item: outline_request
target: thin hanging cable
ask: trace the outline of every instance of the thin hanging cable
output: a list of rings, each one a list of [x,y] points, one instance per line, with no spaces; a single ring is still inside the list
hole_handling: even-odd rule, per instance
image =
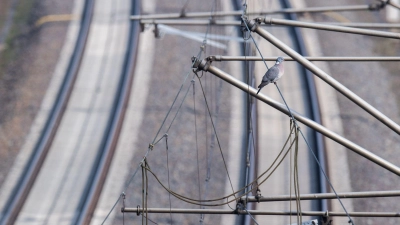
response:
[[[221,200],[226,199],[231,196],[233,196],[233,194],[218,199],[210,200],[198,200],[183,196],[167,188],[160,180],[155,174],[155,173],[150,170],[150,168],[146,167],[144,168],[153,175],[157,181],[166,191],[170,193],[177,198],[185,202],[196,205],[207,206],[220,206],[228,204],[234,201],[238,202],[237,201],[242,197],[249,193],[247,192],[245,193],[237,197],[236,197],[232,200],[228,201],[224,203],[213,204],[209,204],[199,203],[200,202],[207,202]],[[260,186],[272,175],[281,164],[286,157],[287,155],[290,151],[290,149],[288,149],[282,158],[275,167],[265,179],[260,182]],[[268,170],[264,172],[262,176],[266,174],[272,167],[272,164],[271,166]],[[243,190],[248,186],[251,184],[248,184],[248,185],[237,192],[235,194],[242,191]],[[289,148],[293,146],[294,142],[292,142]],[[256,182],[256,180],[252,182],[252,183]]]
[[[172,120],[166,132],[166,134],[168,133],[177,116],[180,111],[185,100],[191,87],[191,85],[189,85],[183,99],[182,100]],[[159,139],[152,144],[155,145],[159,143],[165,136],[165,135],[163,136]],[[192,81],[194,77],[195,76],[193,76]]]
[[[301,130],[300,129],[300,133],[301,133],[303,138],[307,144],[307,145],[309,149],[313,155],[320,169],[323,173],[328,182],[332,189],[333,190],[334,190],[333,186],[330,181],[322,167],[319,162],[317,158],[311,148],[304,136]],[[251,34],[251,32],[244,18],[242,16],[242,20],[250,34],[251,37],[264,63],[268,70],[268,67],[265,60],[254,39]],[[287,108],[291,118],[292,118],[294,122],[296,127],[299,127],[286,102],[277,84],[275,83],[276,86],[280,94],[280,95],[284,102]],[[336,197],[340,203],[348,218],[349,218],[349,222],[350,222],[354,225],[354,223],[344,206],[341,200],[337,194],[335,190],[334,192],[336,196]]]
[[[149,148],[146,153],[142,160],[140,162],[138,166],[133,174],[130,178],[128,182],[125,185],[124,189],[122,193],[126,193],[127,190],[129,186],[133,180],[133,179],[136,175],[140,168],[141,168],[143,163],[151,149]],[[103,225],[107,220],[111,214],[112,211],[114,210],[118,203],[121,199],[121,194],[114,204],[101,224]]]
[[[254,39],[248,26],[243,16],[242,19],[242,20],[246,27],[252,40],[254,41],[252,42],[256,45],[255,46],[259,53],[267,69],[269,69],[268,65],[267,65],[265,60],[260,50],[259,49],[257,44]]]
[[[168,145],[168,135],[166,132],[165,136],[166,144],[166,150],[167,166],[167,171],[168,185],[169,190],[170,188],[170,183],[169,166],[169,159],[168,155],[169,150]],[[172,215],[171,211],[172,209],[171,198],[171,194],[169,194],[169,198],[170,212],[171,225],[173,224],[172,221],[173,221],[172,219]]]
[[[196,103],[195,98],[196,100],[195,89],[195,81],[194,79],[190,82],[192,82],[193,88],[193,110],[194,114],[195,132],[195,139],[197,158],[197,167],[198,185],[198,190],[199,198],[201,201],[201,195],[202,197],[201,190],[200,173],[199,154],[198,141],[197,124],[196,107]],[[201,222],[203,218],[203,214],[200,214],[200,219],[199,221]],[[200,207],[201,209],[201,206]]]
[[[255,224],[259,225],[257,221],[255,219],[248,211],[244,205],[242,205],[243,210],[245,210],[251,218]]]
[[[280,165],[286,157],[295,142],[297,138],[292,142],[291,143],[286,152],[281,158],[276,166],[274,168],[274,165],[278,160],[285,149],[290,137],[288,137],[282,149],[278,155],[268,169],[265,171],[258,177],[252,182],[236,192],[224,197],[215,199],[201,200],[193,199],[179,194],[167,188],[154,173],[148,168],[144,168],[146,169],[154,176],[159,184],[168,192],[175,196],[175,197],[191,204],[206,206],[219,206],[227,204],[231,202],[236,201],[242,197],[248,194],[250,192],[247,192],[232,200],[225,203],[219,204],[207,204],[195,203],[198,202],[209,202],[218,201],[222,200],[227,199],[235,194],[239,193],[243,190],[244,190],[249,186],[253,184],[263,177],[266,174],[273,168],[269,175],[260,182],[259,185],[260,186],[271,176]],[[289,135],[291,135],[293,130],[292,129]],[[249,190],[252,191],[254,190]]]
[[[222,149],[214,124],[207,100],[203,87],[200,77],[199,79],[198,77],[200,85],[202,90],[206,105],[209,115],[211,122],[216,138],[219,148],[221,154],[225,169],[227,173],[228,178],[230,183],[231,189],[232,187],[232,192],[234,192],[233,184],[232,183],[227,167],[225,159],[223,154]]]
[[[302,224],[302,220],[300,198],[299,180],[298,173],[298,137],[299,127],[296,127],[296,139],[295,146],[294,165],[294,183],[296,200],[297,218],[297,224]]]
[[[292,163],[293,165],[292,156],[292,151],[290,148],[289,165],[289,190],[290,196],[289,205],[290,217],[289,215],[290,224],[292,224]],[[290,130],[292,130],[293,126],[294,126],[292,120],[290,120]],[[290,137],[290,142],[291,140],[291,135]]]
[[[340,203],[348,218],[349,218],[349,222],[354,225],[354,221],[351,218],[343,204],[340,198],[337,194],[334,188],[325,172],[319,162],[319,161],[312,150],[312,149],[305,137],[302,131],[299,128],[300,133],[307,145],[309,150],[312,154],[318,165],[320,169],[323,173],[328,183],[334,192],[336,197]],[[298,126],[296,121],[281,92],[277,84],[275,83],[276,86],[279,93],[285,104],[285,105],[287,108],[291,118],[292,118],[297,128]]]
[[[180,93],[181,92],[185,82],[191,72],[189,72],[191,71],[187,72],[185,77],[178,92],[175,97],[173,102],[168,111],[161,125],[154,138],[152,144],[156,140],[162,128],[172,109],[172,108],[176,101]],[[127,189],[133,180],[137,173],[141,167],[148,154],[154,145],[150,145],[150,146],[145,154],[145,155],[141,161],[133,174],[130,178],[128,182],[125,186],[123,192],[126,192]],[[200,58],[206,46],[207,34],[208,36],[210,26],[212,21],[210,19],[210,23],[207,26],[207,27],[203,43],[199,51],[195,57]],[[121,195],[120,195],[112,207],[103,221],[102,224],[103,225],[107,220],[121,199]],[[195,62],[193,62],[190,68],[190,71],[194,64]],[[213,8],[211,13],[215,12],[215,9]]]

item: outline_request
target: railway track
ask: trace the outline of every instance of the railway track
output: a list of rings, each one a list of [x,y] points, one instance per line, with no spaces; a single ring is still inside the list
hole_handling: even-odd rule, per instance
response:
[[[57,95],[57,97],[45,126],[26,167],[25,167],[24,171],[12,193],[9,197],[4,209],[3,210],[0,224],[13,224],[17,217],[41,168],[51,145],[63,115],[74,85],[76,79],[88,36],[94,5],[94,0],[87,0],[85,3],[81,21],[80,29],[72,57],[69,64],[61,87]]]
[[[73,55],[71,59],[62,85],[44,130],[28,163],[23,174],[6,204],[0,224],[9,224],[29,222],[35,224],[59,223],[66,220],[71,224],[89,224],[111,162],[123,120],[132,82],[134,65],[136,58],[139,31],[140,27],[137,22],[131,22],[127,34],[127,48],[120,48],[118,44],[112,44],[116,39],[112,36],[113,32],[110,33],[105,43],[110,44],[106,48],[111,49],[112,46],[124,53],[121,57],[116,57],[110,61],[108,56],[103,56],[104,68],[100,72],[100,79],[103,80],[106,75],[101,75],[112,69],[120,71],[115,93],[110,105],[110,112],[103,131],[96,132],[96,136],[102,136],[90,155],[94,156],[90,171],[86,173],[89,178],[83,179],[86,183],[80,193],[73,194],[78,196],[79,200],[72,210],[75,214],[66,217],[57,215],[57,207],[61,204],[54,200],[46,216],[40,215],[32,215],[32,204],[41,209],[40,201],[30,200],[28,206],[25,206],[30,193],[31,193],[39,174],[44,166],[47,156],[54,144],[57,132],[66,112],[73,90],[78,90],[76,82],[79,73],[82,77],[82,65],[90,53],[85,53],[88,43],[89,33],[98,27],[91,28],[92,16],[95,10],[95,0],[85,0],[81,25]],[[70,177],[79,176],[65,172],[56,191],[56,197],[62,195],[63,190],[68,184],[66,180]],[[133,0],[131,10],[125,17],[140,12],[140,1]],[[107,68],[107,60],[111,63],[121,64],[121,69],[115,68]],[[78,173],[81,171],[73,171],[74,162],[70,161],[66,170]],[[118,20],[118,14],[113,12],[110,24]],[[82,130],[89,130],[90,122],[87,118]],[[94,112],[95,103],[90,103],[89,111]],[[123,32],[123,29],[111,28],[116,32]],[[97,90],[102,87],[100,82],[97,82]],[[21,219],[20,213],[24,207],[25,211]],[[91,97],[96,100],[98,91]],[[78,149],[82,140],[78,138]],[[123,4],[116,3],[115,9]],[[78,156],[72,156],[72,160]],[[47,185],[43,183],[35,185]],[[60,207],[65,210],[65,206]]]

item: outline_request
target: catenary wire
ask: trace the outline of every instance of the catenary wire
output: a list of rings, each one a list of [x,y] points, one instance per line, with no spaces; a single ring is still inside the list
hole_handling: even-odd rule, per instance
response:
[[[168,188],[170,188],[170,182],[169,165],[169,159],[168,155],[169,150],[168,143],[168,134],[165,134],[166,146],[166,150],[167,166],[167,172],[168,184]],[[171,196],[169,193],[169,199],[170,211],[172,208],[171,200]],[[171,210],[170,213],[171,225],[173,224],[172,215]]]
[[[300,129],[299,129],[301,133],[303,138],[307,144],[307,145],[309,149],[312,153],[320,169],[323,173],[328,182],[333,190],[333,186],[330,181],[319,162],[319,161],[316,157],[311,148]],[[287,108],[291,118],[292,118],[294,122],[296,127],[299,127],[293,115],[292,114],[290,109],[287,104],[285,99],[282,94],[277,84],[275,82],[275,85],[280,94],[280,95],[284,102]],[[349,222],[350,222],[354,225],[354,223],[350,216],[349,215],[342,202],[336,192],[334,190],[334,192],[336,196],[342,207],[346,213],[347,217],[349,218]],[[259,49],[256,42],[255,42],[253,37],[251,36],[254,43],[263,61],[267,68],[268,70],[268,67],[265,60],[262,55],[262,54]],[[243,22],[249,32],[250,34],[251,32],[246,22],[242,16],[242,18]]]
[[[161,125],[154,138],[152,144],[156,140],[162,128],[172,109],[172,108],[176,101],[187,79],[191,72],[187,72],[185,77],[169,109]],[[124,190],[123,192],[127,192],[126,191],[136,175],[143,163],[154,146],[155,145],[151,144],[150,145],[143,158],[140,162],[134,173],[132,175],[129,180],[125,185]],[[197,54],[197,58],[201,57],[203,51],[206,46],[207,34],[208,36],[210,25],[211,27],[211,19],[210,22],[207,27],[203,43],[200,48],[199,52]],[[121,195],[120,195],[106,216],[101,224],[103,225],[107,220],[121,199]],[[190,68],[192,68],[193,67],[195,62],[193,62]]]
[[[259,184],[260,185],[264,183],[273,173],[279,166],[287,155],[290,150],[295,142],[296,139],[293,140],[284,155],[281,158],[282,153],[284,152],[285,148],[289,141],[289,137],[288,137],[282,149],[269,168],[260,175],[253,181],[241,189],[227,196],[222,197],[220,198],[204,200],[199,199],[201,200],[194,199],[181,195],[170,190],[161,182],[154,172],[153,172],[148,168],[144,168],[149,170],[149,171],[156,179],[161,185],[162,187],[176,197],[182,200],[192,204],[208,206],[217,206],[224,205],[226,204],[237,200],[244,196],[254,189],[254,188],[251,190],[239,196],[238,198],[234,197],[234,200],[228,201],[227,203],[221,204],[205,205],[207,204],[198,204],[194,202],[209,202],[220,201],[226,199],[227,199],[235,194],[237,194],[244,190],[248,187],[252,185],[270,171],[278,160],[281,157],[278,163],[268,176],[262,180]],[[289,135],[291,135],[291,134],[293,130],[292,129]]]

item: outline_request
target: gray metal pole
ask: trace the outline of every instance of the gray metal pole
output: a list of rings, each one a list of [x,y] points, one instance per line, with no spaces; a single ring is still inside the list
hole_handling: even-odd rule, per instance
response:
[[[400,5],[396,3],[395,3],[392,1],[388,1],[388,4],[398,9],[400,9]]]
[[[138,216],[142,213],[163,213],[186,214],[229,214],[238,215],[236,214],[244,215],[249,213],[252,215],[277,215],[284,216],[295,215],[298,213],[295,211],[277,211],[255,210],[235,210],[235,211],[228,209],[190,209],[176,208],[172,209],[166,208],[149,208],[145,209],[141,208],[132,208],[124,207],[126,208],[121,208],[121,212],[128,213],[136,213]],[[400,212],[349,212],[349,216],[354,217],[400,217]],[[327,216],[331,217],[334,216],[347,217],[346,213],[342,212],[316,211],[301,211],[301,216]]]
[[[317,13],[321,12],[344,11],[348,11],[371,10],[379,10],[380,8],[373,4],[368,5],[352,5],[348,6],[318,7],[314,7],[298,9],[290,9],[272,10],[252,12],[247,12],[247,15],[261,15],[270,14],[293,13]],[[232,11],[224,12],[220,11],[214,12],[195,12],[175,13],[163,14],[141,15],[134,15],[129,18],[133,20],[144,19],[166,19],[189,18],[196,18],[207,17],[214,16],[212,17],[231,16],[238,16],[242,15],[243,11],[239,10],[240,11]]]
[[[400,61],[400,57],[353,57],[349,56],[351,57],[303,57],[306,59],[310,61],[343,61],[350,62],[348,61],[357,62],[381,61]],[[228,56],[216,55],[212,55],[207,57],[208,60],[213,61],[260,61],[264,60],[261,57],[257,56]],[[266,61],[276,61],[277,57],[279,56],[275,56],[271,57],[264,57],[265,62]],[[290,57],[289,57],[282,57],[287,61],[297,61]]]
[[[333,78],[329,75],[302,56],[267,31],[263,29],[256,25],[252,24],[252,31],[254,31],[284,52],[297,61],[313,73],[319,77],[337,90],[349,99],[358,105],[373,116],[383,123],[398,134],[400,134],[400,126],[393,121],[361,98]]]
[[[373,30],[349,27],[331,25],[327,24],[322,24],[307,22],[302,22],[298,21],[281,19],[271,18],[260,18],[256,20],[258,21],[267,24],[283,25],[300,27],[317,29],[324,30],[339,32],[359,34],[371,36],[383,37],[388,38],[400,39],[400,34],[398,33],[382,31]]]
[[[203,19],[201,20],[174,19],[141,19],[140,22],[142,24],[154,24],[177,25],[191,25],[196,26],[203,25],[205,26],[210,24],[210,20]],[[400,24],[396,23],[397,24],[383,23],[318,23],[324,25],[331,25],[348,27],[365,28],[380,28],[384,29],[393,28],[400,28]],[[223,26],[241,26],[241,22],[232,20],[212,20],[211,23],[212,25]],[[280,26],[279,23],[275,25]],[[263,24],[264,26],[268,25]],[[281,25],[284,26],[286,25]]]
[[[400,191],[396,190],[392,190],[394,191],[382,191],[360,192],[351,192],[337,193],[338,195],[341,199],[350,198],[365,198],[388,197],[396,197],[400,196]],[[264,202],[283,201],[296,200],[296,198],[293,194],[292,196],[288,195],[280,195],[276,196],[262,196],[261,198],[257,199],[253,196],[249,197],[242,197],[241,199],[245,202]],[[300,200],[308,200],[329,199],[335,199],[337,198],[335,194],[333,193],[317,193],[313,194],[301,194],[300,196]]]
[[[344,146],[362,156],[396,174],[400,176],[400,168],[372,153],[358,145],[348,140],[333,132],[321,125],[298,113],[292,109],[290,109],[295,119],[307,126],[319,132],[329,138]],[[219,77],[229,83],[248,93],[267,104],[284,113],[289,115],[286,106],[268,97],[261,93],[257,94],[257,90],[238,80],[232,76],[217,68],[209,64],[205,59],[194,64],[197,69],[207,71]]]

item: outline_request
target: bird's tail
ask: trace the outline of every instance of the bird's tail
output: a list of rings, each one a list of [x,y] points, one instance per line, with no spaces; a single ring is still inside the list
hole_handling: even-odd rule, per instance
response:
[[[259,88],[259,91],[258,89],[257,96],[258,94],[262,88]]]

